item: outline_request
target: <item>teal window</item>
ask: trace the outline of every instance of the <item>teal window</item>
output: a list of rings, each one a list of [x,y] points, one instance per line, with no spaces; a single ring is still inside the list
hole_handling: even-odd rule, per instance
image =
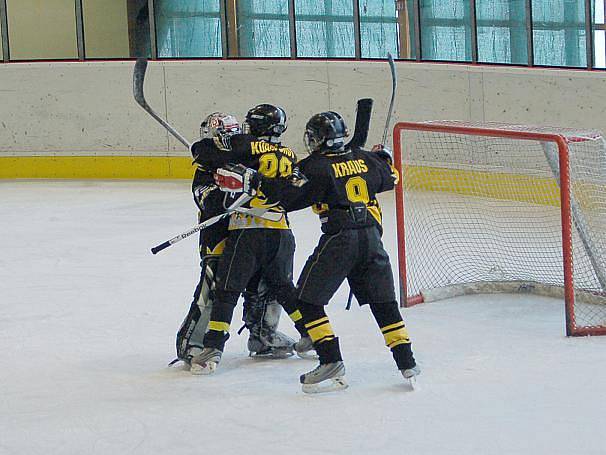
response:
[[[528,35],[526,25],[526,0],[476,0],[477,41],[478,45],[478,62],[501,63],[528,65]]]
[[[158,56],[163,57],[222,57],[220,0],[154,0]]]
[[[355,58],[355,44],[353,14],[353,2],[349,0],[295,0],[297,44],[297,57],[342,57]]]
[[[585,9],[584,0],[554,0],[546,1],[532,0],[532,7],[534,59],[534,64],[539,65],[558,66],[583,67],[587,66],[585,22]]]
[[[424,60],[472,61],[471,40],[471,13],[469,0],[422,0],[420,14],[421,30],[421,55]]]
[[[245,57],[290,57],[290,41],[288,0],[239,0],[237,4],[238,12],[238,35],[240,56]]]
[[[361,37],[361,54],[362,58],[386,58],[388,52],[395,56],[398,56],[398,33],[395,0],[359,0],[360,31]]]
[[[605,18],[606,2],[603,0],[595,0],[593,4],[593,10],[592,14],[593,18],[594,54],[594,67],[599,68],[606,68],[606,29]]]

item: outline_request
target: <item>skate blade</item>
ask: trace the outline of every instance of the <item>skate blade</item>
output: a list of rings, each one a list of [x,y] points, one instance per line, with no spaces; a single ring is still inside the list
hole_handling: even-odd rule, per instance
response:
[[[192,363],[190,370],[192,375],[209,375],[214,373],[217,367],[217,363],[212,361],[208,361],[203,365],[195,364],[197,363]]]
[[[275,351],[261,353],[249,352],[249,356],[253,358],[262,359],[285,359],[293,356],[294,352],[287,350],[273,350]]]
[[[414,376],[410,378],[407,378],[408,383],[410,387],[413,391],[419,390],[420,388],[417,380],[417,376]]]
[[[349,386],[344,377],[339,377],[323,381],[319,383],[315,384],[302,384],[302,392],[309,394],[315,394],[324,393],[343,390],[347,389]]]

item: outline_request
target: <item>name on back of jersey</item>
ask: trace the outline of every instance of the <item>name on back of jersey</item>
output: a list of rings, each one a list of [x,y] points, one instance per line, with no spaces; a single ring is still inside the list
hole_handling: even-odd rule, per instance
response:
[[[336,178],[347,177],[356,174],[362,174],[368,172],[368,167],[363,159],[358,159],[354,160],[349,160],[342,162],[332,163],[333,172]]]
[[[259,155],[277,151],[296,160],[295,154],[290,148],[277,145],[262,141],[256,141],[250,143],[252,155]]]

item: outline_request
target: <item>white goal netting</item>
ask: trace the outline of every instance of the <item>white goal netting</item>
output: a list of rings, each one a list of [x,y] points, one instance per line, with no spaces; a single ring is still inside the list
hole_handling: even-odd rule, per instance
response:
[[[541,128],[518,125],[480,124],[453,122],[425,122],[420,124],[400,124],[400,146],[395,142],[401,165],[403,198],[403,223],[406,264],[405,278],[408,298],[419,295],[425,300],[472,292],[528,292],[565,297],[570,305],[567,316],[569,334],[596,333],[606,328],[606,144],[600,132],[558,128]],[[570,188],[563,204],[559,187]],[[571,289],[572,299],[565,295],[566,281]],[[565,158],[560,170],[560,147]],[[560,174],[570,177],[561,183]]]

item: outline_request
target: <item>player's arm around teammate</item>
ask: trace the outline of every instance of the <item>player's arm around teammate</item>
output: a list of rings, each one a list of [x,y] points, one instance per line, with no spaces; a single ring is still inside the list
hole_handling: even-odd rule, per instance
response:
[[[321,362],[317,368],[301,376],[304,391],[311,392],[341,389],[347,387],[344,377],[345,371],[338,339],[323,308],[346,278],[360,305],[368,304],[399,369],[405,378],[410,379],[420,373],[412,353],[411,342],[396,301],[392,268],[381,240],[381,213],[376,194],[393,188],[397,176],[391,164],[389,152],[378,146],[373,153],[360,149],[346,150],[344,146],[347,129],[341,116],[333,111],[314,115],[307,123],[305,137],[311,155],[298,164],[309,182],[299,188],[262,180],[260,187],[271,200],[277,200],[288,210],[296,210],[313,204],[314,209],[320,216],[323,233],[315,250],[308,259],[298,280],[296,291],[297,302],[306,328]]]
[[[208,331],[204,338],[204,351],[192,360],[192,371],[196,370],[201,374],[210,374],[215,370],[220,361],[229,332],[235,306],[248,281],[259,273],[269,289],[270,296],[284,308],[302,335],[306,333],[302,324],[302,318],[291,297],[294,289],[292,279],[295,242],[284,210],[276,204],[268,205],[264,196],[259,192],[246,208],[253,210],[265,210],[279,216],[277,221],[257,216],[253,213],[235,213],[230,218],[230,231],[223,254],[218,264],[216,284],[216,299],[213,305]],[[245,126],[249,133],[230,137],[230,151],[224,154],[196,154],[197,149],[192,149],[197,163],[216,168],[227,163],[237,163],[252,167],[268,178],[290,175],[297,156],[291,150],[281,144],[279,138],[286,128],[286,115],[282,109],[271,105],[259,105],[248,112]]]

